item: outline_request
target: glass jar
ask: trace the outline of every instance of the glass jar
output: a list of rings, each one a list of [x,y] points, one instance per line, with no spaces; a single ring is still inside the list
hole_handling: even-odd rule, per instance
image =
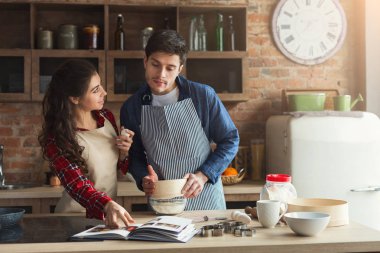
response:
[[[287,203],[289,200],[297,198],[297,193],[295,188],[291,183],[291,176],[284,174],[268,174],[266,177],[266,183],[263,188],[260,194],[260,200],[278,200]]]
[[[98,37],[100,29],[99,28],[97,25],[88,25],[83,28],[84,38],[84,47],[87,49],[97,49],[98,47]]]
[[[145,48],[149,39],[153,32],[154,31],[152,27],[148,27],[144,28],[141,32],[142,49],[146,49]]]

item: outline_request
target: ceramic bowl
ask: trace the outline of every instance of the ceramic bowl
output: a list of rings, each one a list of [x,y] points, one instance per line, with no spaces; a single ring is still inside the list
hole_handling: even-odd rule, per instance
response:
[[[184,211],[186,204],[186,198],[182,197],[178,197],[169,199],[156,199],[152,197],[149,198],[149,203],[151,207],[156,213],[156,214],[165,215],[173,215],[181,213]]]
[[[314,236],[318,234],[324,230],[329,222],[330,218],[330,214],[315,212],[293,212],[284,214],[284,218],[290,229],[298,235],[307,236]]]
[[[347,201],[334,199],[314,198],[299,198],[288,201],[288,212],[317,212],[326,213],[331,216],[328,226],[340,226],[345,225],[349,223],[348,205]]]
[[[292,94],[288,95],[288,96],[289,111],[323,111],[324,109],[325,102],[326,98],[326,94],[324,93],[306,93],[304,94]]]
[[[9,228],[14,226],[17,225],[23,216],[25,212],[25,210],[21,208],[0,208],[0,229]]]
[[[155,188],[154,192],[152,196],[155,199],[170,199],[184,195],[181,193],[182,189],[185,184],[187,180],[185,179],[175,179],[173,180],[160,180],[156,182],[155,183]]]

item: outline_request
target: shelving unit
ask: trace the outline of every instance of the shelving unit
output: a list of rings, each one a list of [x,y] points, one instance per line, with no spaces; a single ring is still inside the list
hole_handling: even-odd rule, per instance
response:
[[[182,74],[195,81],[208,84],[214,88],[222,100],[228,102],[246,101],[247,45],[246,27],[247,6],[230,4],[226,5],[198,6],[194,4],[187,6],[148,4],[137,5],[135,1],[103,0],[92,0],[90,4],[87,0],[67,1],[62,0],[33,2],[25,0],[19,1],[0,3],[0,34],[4,39],[0,39],[0,101],[41,101],[45,90],[54,71],[66,58],[81,58],[88,59],[96,65],[108,93],[107,101],[122,102],[131,94],[135,92],[144,81],[144,68],[143,63],[144,53],[141,41],[141,30],[150,26],[156,30],[164,28],[164,18],[168,20],[170,29],[176,29],[188,42],[190,21],[193,16],[204,15],[208,36],[207,51],[190,51]],[[236,34],[236,51],[217,52],[214,33],[217,13],[221,13],[225,18],[225,31],[227,27],[227,16],[233,15]],[[57,49],[57,39],[58,29],[61,24],[75,24],[78,28],[79,48],[75,50],[69,50]],[[87,50],[83,41],[82,27],[89,24],[95,24],[101,29],[98,38],[98,48],[94,50]],[[126,38],[125,51],[117,51],[114,47],[114,34],[116,27],[116,17],[120,13],[125,17],[124,28]],[[53,49],[37,49],[37,34],[40,27],[54,32],[54,38]]]

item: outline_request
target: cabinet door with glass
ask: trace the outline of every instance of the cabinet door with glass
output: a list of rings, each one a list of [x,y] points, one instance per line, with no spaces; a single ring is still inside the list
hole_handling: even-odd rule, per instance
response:
[[[30,29],[30,5],[26,3],[0,3],[0,30],[1,37],[0,42],[0,101],[15,101],[30,100],[31,97],[30,92],[31,85],[30,78],[31,73],[30,69],[31,63],[31,55],[30,50],[31,46]]]
[[[143,61],[144,53],[143,51],[120,52],[116,51],[109,51],[107,54],[107,93],[108,91],[107,100],[110,101],[118,101],[120,102],[126,100],[129,96],[137,91],[145,82],[145,73]]]
[[[33,64],[32,65],[32,72],[37,74],[32,75],[32,101],[41,101],[46,91],[51,80],[53,74],[56,69],[65,61],[72,58],[77,58],[84,59],[89,61],[98,69],[98,73],[104,85],[106,81],[105,72],[105,52],[101,50],[101,51],[74,50],[56,50],[55,52],[51,52],[47,50],[33,50],[32,53]]]

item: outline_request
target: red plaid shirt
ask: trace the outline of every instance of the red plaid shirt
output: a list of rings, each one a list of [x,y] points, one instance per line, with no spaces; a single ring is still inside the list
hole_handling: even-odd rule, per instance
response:
[[[95,218],[103,220],[105,215],[103,211],[105,204],[112,200],[106,193],[98,191],[94,188],[94,183],[89,180],[81,171],[80,167],[75,163],[70,162],[67,158],[60,154],[58,147],[56,146],[54,138],[49,138],[46,149],[46,154],[50,161],[52,168],[58,176],[62,184],[73,199],[74,199],[86,208],[86,217],[91,218]],[[117,134],[119,133],[114,116],[111,111],[105,109],[95,112],[98,128],[104,126],[105,117],[111,122]],[[118,167],[125,175],[128,169],[128,160],[122,161],[119,160]],[[78,129],[78,131],[88,131],[85,129]]]

